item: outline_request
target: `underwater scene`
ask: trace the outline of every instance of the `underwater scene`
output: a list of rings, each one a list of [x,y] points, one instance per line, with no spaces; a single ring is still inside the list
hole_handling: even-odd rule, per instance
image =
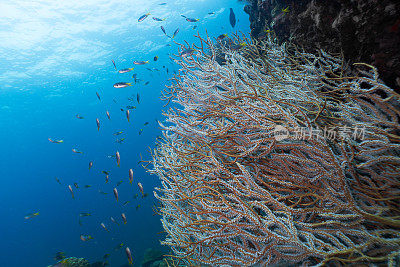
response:
[[[397,1],[229,0],[95,0],[78,1],[42,0],[17,0],[0,2],[0,202],[0,267],[37,266],[75,267],[126,266],[160,267],[176,266],[400,266],[400,5]]]

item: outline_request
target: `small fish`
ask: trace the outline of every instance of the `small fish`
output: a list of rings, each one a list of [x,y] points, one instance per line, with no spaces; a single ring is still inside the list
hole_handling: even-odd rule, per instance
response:
[[[97,97],[101,102],[101,98],[98,92],[96,92]]]
[[[229,35],[225,34],[222,34],[217,37],[217,41],[219,41],[227,37]]]
[[[77,183],[74,183],[74,187],[78,189],[79,187]]]
[[[119,131],[112,134],[115,136],[117,136],[124,133],[123,131]]]
[[[79,115],[79,113],[78,115],[77,113],[75,117],[79,119],[84,119],[84,117]]]
[[[144,65],[149,63],[149,61],[134,61],[133,64],[138,65]]]
[[[136,106],[132,106],[128,105],[130,106],[126,106],[126,109],[136,109]]]
[[[158,56],[154,56],[153,60],[156,61],[157,61],[159,57]]]
[[[109,231],[106,227],[104,223],[101,223],[101,227],[107,231],[108,233]]]
[[[82,154],[83,154],[83,152],[78,150],[74,148],[72,150],[73,153]]]
[[[180,54],[180,56],[184,57],[190,55],[192,55],[195,51],[194,49],[188,48],[186,49],[184,49]]]
[[[59,178],[55,177],[55,179],[61,186],[61,180],[60,182]]]
[[[133,170],[131,169],[129,169],[129,179],[131,185],[133,181]]]
[[[105,180],[107,184],[109,181],[109,175],[106,175]]]
[[[85,242],[86,241],[93,239],[93,237],[89,235],[80,235],[80,239]]]
[[[122,213],[121,216],[123,220],[124,224],[128,223],[127,222],[127,219],[125,213]]]
[[[131,252],[129,248],[130,247],[126,247],[125,251],[128,259],[129,265],[133,265],[133,262]]]
[[[234,50],[238,50],[244,47],[245,45],[246,47],[246,43],[244,41],[243,43],[237,44],[231,46],[230,49],[236,51]]]
[[[167,36],[168,36],[164,27],[162,26],[160,26],[161,29],[163,33]]]
[[[186,21],[191,22],[195,22],[199,21],[199,19],[191,18],[187,18],[186,16]]]
[[[144,85],[148,85],[149,83],[149,81],[146,81]]]
[[[69,190],[71,193],[73,199],[74,199],[74,195],[73,190],[71,186],[72,185],[68,185]]]
[[[53,140],[50,138],[48,138],[49,141],[53,143],[62,143],[65,141],[61,140]]]
[[[289,12],[289,6],[284,9],[282,9],[282,12],[287,13]]]
[[[124,88],[129,86],[133,86],[132,85],[131,83],[121,82],[117,82],[119,83],[116,83],[112,86],[115,88]]]
[[[143,131],[143,129],[140,129],[138,134],[141,135]]]
[[[89,169],[91,169],[93,165],[93,162],[91,160],[89,163]]]
[[[25,221],[26,220],[30,219],[39,215],[39,212],[34,212],[36,213],[31,213],[25,216],[24,217]]]
[[[194,25],[196,26],[193,26],[192,30],[193,28],[193,30],[197,29],[197,25]]]
[[[125,73],[126,73],[131,71],[135,68],[128,68],[124,69],[118,70],[118,73],[122,73],[120,74]]]
[[[130,114],[129,110],[130,109],[126,110],[126,116],[129,123],[130,120]]]
[[[179,32],[179,28],[177,28],[174,32],[172,38],[176,38],[175,37]]]
[[[133,194],[133,199],[137,199],[138,195],[139,194],[135,194],[134,196]]]
[[[116,224],[119,225],[119,223],[112,217],[110,217],[110,220]],[[123,244],[122,245],[123,247]]]
[[[124,245],[124,243],[121,243],[115,247],[114,250],[117,250],[123,247]]]
[[[96,121],[98,132],[100,128],[100,122],[98,118],[96,118]]]
[[[138,181],[138,186],[140,191],[143,197],[144,194],[143,187],[141,183],[139,182]]]
[[[107,109],[106,114],[109,120],[111,119],[110,116],[109,111]]]
[[[151,14],[149,13],[147,13],[139,17],[138,22],[141,22],[145,19]]]
[[[232,8],[230,8],[230,10],[229,21],[233,29],[235,27],[236,21],[235,14]]]
[[[148,69],[146,70],[153,71],[153,70],[149,68],[145,68]]]
[[[82,217],[86,217],[91,216],[91,213],[80,213],[79,216]]]
[[[99,191],[100,194],[106,195],[109,194],[100,190]]]
[[[106,175],[109,175],[109,172],[108,171],[104,171],[103,169],[102,173]]]
[[[129,201],[125,201],[123,204],[123,206],[125,206],[131,202]]]
[[[137,210],[142,206],[140,204],[136,206],[136,210]]]
[[[118,192],[116,188],[113,189],[114,195],[115,196],[117,203],[118,201]]]
[[[105,254],[103,257],[103,259],[107,259],[110,255],[111,254]]]
[[[140,96],[138,92],[137,94],[137,99],[138,105],[140,102]]]
[[[144,124],[145,126],[149,124],[149,122],[145,122]]]
[[[112,62],[115,68],[116,71],[117,69],[116,65],[113,59]]]
[[[118,151],[116,153],[116,157],[118,168],[120,165],[120,155]]]
[[[207,14],[211,15],[215,14],[215,12],[210,12]]]
[[[164,19],[166,18],[162,19],[155,17],[151,18],[156,21],[160,21],[158,22],[162,21],[166,20]]]
[[[166,44],[167,47],[171,47],[171,44]]]
[[[117,187],[123,183],[123,180],[119,180],[121,181],[118,181],[116,185]]]
[[[181,15],[181,17],[188,18],[184,15]]]
[[[160,5],[166,5],[168,3],[164,2],[162,3],[158,4]]]
[[[116,143],[121,143],[126,139],[124,138],[119,138],[121,139],[117,138]]]
[[[92,185],[86,185],[83,187],[88,188],[92,187]]]

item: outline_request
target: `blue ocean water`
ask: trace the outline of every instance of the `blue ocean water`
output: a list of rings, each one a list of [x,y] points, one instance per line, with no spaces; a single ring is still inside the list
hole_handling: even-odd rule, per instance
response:
[[[187,0],[169,1],[164,5],[158,5],[164,1],[137,0],[133,1],[76,1],[34,1],[20,0],[0,3],[0,215],[0,266],[47,266],[55,263],[53,258],[56,252],[63,251],[68,256],[83,257],[92,262],[102,260],[103,255],[109,253],[109,266],[120,266],[127,263],[124,249],[127,245],[132,252],[135,267],[139,266],[146,248],[167,250],[159,244],[164,237],[159,216],[153,216],[152,206],[155,202],[152,189],[160,184],[158,177],[149,175],[138,163],[141,154],[144,160],[150,160],[149,148],[154,148],[155,138],[161,133],[156,120],[162,120],[163,102],[159,99],[161,92],[178,67],[169,60],[169,54],[178,53],[178,46],[162,33],[160,26],[164,26],[169,36],[179,27],[175,42],[182,43],[185,39],[189,44],[197,41],[193,36],[198,31],[204,37],[206,29],[211,37],[235,31],[249,32],[248,15],[243,12],[243,2],[220,0],[191,1]],[[135,67],[134,71],[118,75],[112,64],[113,59],[119,69],[133,67],[132,60],[149,60],[149,64]],[[112,86],[117,82],[133,82],[133,72],[142,82],[130,87],[117,89]],[[233,8],[237,21],[234,29],[229,22],[229,8]],[[130,122],[126,120],[125,111],[127,105],[137,106],[130,113]],[[127,138],[120,144],[115,142],[117,137],[112,134],[118,131],[125,131],[119,138]],[[111,157],[117,150],[121,156],[121,166],[117,168],[116,159]],[[141,182],[148,197],[141,198],[137,182]],[[131,167],[134,172],[134,183],[129,185],[128,171]],[[94,239],[84,242],[80,240],[80,234],[91,235]],[[138,18],[145,13],[152,13],[146,20],[138,23]],[[25,215],[39,211],[39,216],[24,220]],[[186,21],[182,15],[200,19],[196,23]],[[82,217],[79,225],[79,214],[83,212],[92,213],[91,217]],[[113,187],[118,187],[119,202],[113,196]],[[122,224],[121,212],[126,213],[128,224]],[[48,138],[65,140],[59,144],[49,142]],[[103,170],[108,171],[110,181],[106,184]],[[167,19],[161,22],[153,21],[152,16]],[[73,187],[75,198],[71,197],[68,185]],[[109,233],[99,225],[103,222],[108,227]],[[122,242],[124,247],[118,250],[113,249]],[[73,148],[80,150],[83,154],[72,153]],[[111,216],[118,221],[118,226],[110,220]],[[136,100],[136,94],[140,93],[140,104]],[[96,125],[96,117],[100,122],[100,131]],[[161,71],[150,71],[145,68],[156,68]],[[77,120],[76,113],[85,118]],[[108,109],[112,120],[105,115]],[[159,56],[158,61],[153,61],[153,56]],[[94,167],[87,168],[91,160]],[[98,91],[101,101],[96,96]],[[122,185],[115,185],[122,180]]]

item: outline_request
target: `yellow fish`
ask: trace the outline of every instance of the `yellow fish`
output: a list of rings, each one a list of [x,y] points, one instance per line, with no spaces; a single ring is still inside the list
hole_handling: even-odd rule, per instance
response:
[[[39,212],[35,212],[37,213],[32,213],[25,216],[24,219],[27,219],[25,220],[30,219],[39,215]]]

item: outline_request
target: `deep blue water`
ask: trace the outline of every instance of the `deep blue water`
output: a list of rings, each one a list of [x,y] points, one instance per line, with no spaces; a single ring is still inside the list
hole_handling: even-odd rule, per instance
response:
[[[225,0],[215,1],[169,1],[163,6],[158,5],[161,1],[76,1],[31,1],[23,0],[0,3],[0,149],[0,266],[45,266],[56,263],[53,258],[57,251],[64,251],[67,256],[83,257],[91,261],[101,260],[104,254],[111,253],[109,260],[111,266],[118,266],[127,263],[124,248],[128,245],[132,252],[135,266],[139,266],[146,248],[168,249],[160,246],[160,241],[164,238],[159,216],[153,216],[152,206],[155,202],[152,189],[160,184],[158,177],[149,175],[138,163],[141,154],[146,161],[150,159],[149,148],[154,148],[155,139],[160,133],[156,120],[162,120],[163,103],[158,97],[172,75],[172,71],[179,68],[169,60],[168,53],[177,53],[178,47],[159,30],[162,24],[170,35],[178,26],[181,32],[174,38],[178,42],[195,42],[193,35],[198,30],[203,37],[206,29],[212,37],[238,30],[249,33],[248,15],[243,12],[243,3]],[[134,86],[120,89],[112,88],[115,82],[132,82],[132,73],[117,74],[112,64],[112,58],[119,68],[133,67],[132,60],[150,60],[147,66],[136,66],[134,72],[142,81]],[[238,22],[233,30],[229,23],[229,7],[234,9]],[[141,182],[149,197],[133,199],[134,194],[140,194],[137,182]],[[134,105],[129,123],[121,109],[127,105]],[[116,203],[112,191],[120,179],[124,181],[118,188],[120,201]],[[115,159],[106,157],[119,150],[122,164],[118,169]],[[124,131],[125,142],[118,144],[114,135],[115,131]],[[80,234],[91,234],[95,239],[85,242],[80,240]],[[79,186],[78,190],[74,187],[75,200],[71,196],[68,187],[76,182]],[[93,216],[82,218],[82,226],[78,222],[80,212],[90,212]],[[134,184],[129,184],[128,171],[131,167],[134,171]],[[201,19],[195,23],[186,22],[182,15]],[[24,216],[33,212],[40,212],[38,216],[25,221]],[[55,144],[49,142],[48,138],[63,139],[65,143]],[[152,14],[139,24],[137,18],[148,12]],[[106,185],[103,170],[110,171],[110,181]],[[126,214],[128,223],[122,226],[121,211]],[[113,250],[121,241],[126,245],[118,251]],[[119,227],[110,221],[110,215],[120,222]],[[72,147],[81,150],[85,154],[73,154]],[[167,19],[162,22],[153,21],[153,16]],[[101,127],[99,132],[96,126],[96,118],[100,119]],[[105,223],[110,233],[101,228],[101,222]],[[146,67],[158,68],[160,72],[146,70]],[[137,92],[142,97],[139,105],[136,101]],[[90,160],[95,164],[89,171],[88,166]],[[111,120],[106,118],[106,109],[110,112]],[[132,103],[126,99],[132,95],[135,99]],[[101,95],[101,101],[97,100],[96,91]],[[85,117],[81,120],[76,118],[75,114]],[[100,194],[98,190],[105,191],[107,195]],[[60,178],[61,184],[57,183],[55,177]],[[157,54],[159,61],[152,61]],[[129,205],[121,205],[129,199]],[[93,185],[89,189],[83,185]],[[170,72],[166,73],[163,64]],[[213,16],[207,12],[216,12]]]

